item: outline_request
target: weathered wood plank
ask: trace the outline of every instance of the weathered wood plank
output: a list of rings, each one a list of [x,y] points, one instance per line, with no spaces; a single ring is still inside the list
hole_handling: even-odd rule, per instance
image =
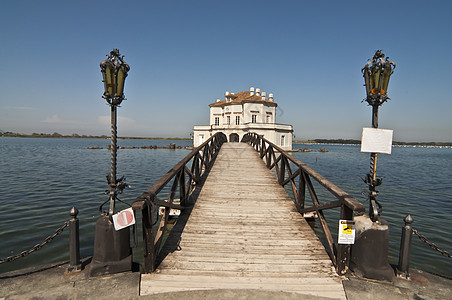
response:
[[[158,273],[151,274],[157,276],[157,274],[166,275],[175,275],[188,277],[189,276],[212,276],[217,278],[228,277],[239,277],[244,278],[248,277],[257,278],[290,278],[297,279],[300,284],[303,284],[304,280],[308,279],[313,278],[312,271],[307,270],[302,272],[292,273],[285,273],[268,271],[264,272],[245,270],[236,271],[200,270],[182,270],[172,269],[167,268],[157,270]],[[323,272],[321,273],[317,272],[317,276],[314,278],[322,278],[331,279],[336,271],[332,270],[329,272]]]
[[[311,262],[310,263],[289,265],[285,264],[273,264],[271,265],[267,264],[237,263],[226,263],[204,262],[194,262],[190,263],[170,261],[164,261],[162,264],[162,268],[176,269],[181,270],[201,270],[224,271],[234,271],[238,272],[242,270],[265,272],[269,272],[294,273],[310,271],[315,273],[316,272],[321,272],[323,273],[329,271],[329,268],[321,263],[320,261],[319,265],[316,265]]]
[[[177,249],[172,245],[164,245],[163,250],[169,253],[160,264],[155,273],[143,275],[141,283],[141,295],[175,291],[201,290],[208,289],[259,289],[294,292],[340,299],[345,299],[345,295],[341,282],[323,246],[303,217],[298,213],[295,206],[275,177],[250,146],[240,143],[226,143],[222,147],[201,191],[186,226],[173,232],[182,234]]]
[[[328,257],[321,258],[309,257],[303,257],[303,259],[288,259],[286,258],[278,260],[262,257],[262,256],[250,258],[237,257],[233,258],[229,257],[204,257],[194,256],[190,257],[182,256],[178,258],[178,264],[182,265],[187,269],[192,269],[193,266],[200,265],[228,264],[229,265],[234,264],[234,266],[239,267],[242,265],[260,265],[268,267],[267,269],[278,270],[272,265],[280,265],[282,261],[286,264],[290,264],[291,268],[287,267],[288,270],[294,270],[296,266],[300,266],[304,268],[306,264],[312,265],[314,258],[318,264],[324,264],[323,267],[328,268],[329,266],[329,261]],[[205,270],[208,268],[204,268],[201,270]],[[167,267],[170,265],[164,265]],[[219,270],[216,267],[215,270]]]
[[[246,255],[251,253],[260,255],[264,255],[268,253],[268,248],[261,248],[249,247],[248,249],[244,247],[236,251],[234,251],[229,247],[218,250],[218,253],[221,253],[223,255],[228,255],[228,253],[233,252],[242,253],[240,254]],[[217,248],[211,247],[199,247],[184,247],[182,250],[186,252],[197,252],[199,256],[204,254],[203,253],[214,252]],[[289,248],[280,249],[277,253],[272,253],[274,254],[289,255],[294,253],[308,253],[308,251],[295,251],[293,247]]]
[[[260,277],[256,278],[250,277],[222,277],[218,278],[209,276],[190,276],[190,280],[179,282],[177,275],[161,275],[153,278],[150,274],[151,280],[157,285],[161,286],[161,291],[166,292],[190,290],[221,289],[260,289],[291,292],[299,292],[303,290],[312,295],[318,296],[329,297],[337,299],[337,296],[344,292],[340,284],[332,278],[305,278],[301,281],[298,279],[292,280],[289,278],[282,278],[274,277],[266,278]],[[154,286],[149,286],[141,292],[151,293],[155,290]],[[146,276],[142,279],[146,280]]]
[[[184,253],[176,252],[172,255],[179,260],[198,260],[202,261],[210,259],[237,259],[250,260],[259,259],[270,261],[278,262],[278,263],[282,260],[307,260],[328,259],[328,255],[319,251],[316,253],[309,252],[285,254],[266,253],[262,254],[255,253],[251,252],[247,252],[246,256],[241,253],[231,253],[226,256],[222,253],[213,251],[203,253],[203,257],[199,255],[199,251],[184,249]]]

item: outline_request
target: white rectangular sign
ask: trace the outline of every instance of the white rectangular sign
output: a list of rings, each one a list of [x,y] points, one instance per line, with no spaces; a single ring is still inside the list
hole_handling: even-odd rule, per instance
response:
[[[339,220],[339,229],[338,240],[338,244],[354,244],[355,238],[355,221],[347,220]]]
[[[363,128],[362,134],[361,151],[362,152],[378,153],[391,154],[392,147],[393,131],[388,129],[368,128]]]
[[[132,207],[127,209],[123,210],[112,216],[113,221],[116,232],[117,231],[129,226],[135,224],[135,219]]]

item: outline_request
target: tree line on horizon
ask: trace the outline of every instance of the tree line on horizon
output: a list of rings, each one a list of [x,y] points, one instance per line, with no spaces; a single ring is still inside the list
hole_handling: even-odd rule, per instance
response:
[[[64,135],[57,132],[51,133],[52,134],[46,133],[37,133],[27,134],[11,132],[6,132],[0,131],[0,137],[20,137],[43,138],[90,138],[109,139],[110,137],[106,135],[89,135],[81,134],[74,133],[70,135]],[[176,137],[176,138],[153,137],[119,137],[118,135],[118,139],[146,139],[169,140],[191,140],[188,138],[180,138]]]
[[[44,138],[92,138],[107,139],[111,137],[104,135],[89,135],[81,134],[74,133],[70,135],[64,135],[57,132],[51,133],[38,133],[26,134],[10,132],[4,132],[0,130],[0,137],[21,137]],[[294,140],[293,143],[307,143],[330,144],[337,144],[360,145],[362,140],[350,139],[314,139],[312,140]],[[393,141],[393,145],[397,145],[424,146],[452,146],[452,142],[403,142]],[[156,137],[118,137],[118,139],[145,139],[168,140],[191,140],[191,138],[180,138],[176,137],[172,138]]]
[[[302,140],[298,141],[298,140],[294,141],[294,143],[308,143],[329,144],[342,144],[355,145],[359,145],[361,144],[361,140],[351,139],[315,139],[311,140]],[[397,145],[404,146],[402,145],[417,146],[452,146],[452,142],[405,142],[393,141],[392,145]]]

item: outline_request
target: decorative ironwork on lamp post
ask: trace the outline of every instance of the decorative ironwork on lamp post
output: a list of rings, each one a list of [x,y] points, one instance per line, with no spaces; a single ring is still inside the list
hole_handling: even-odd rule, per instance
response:
[[[372,108],[372,128],[378,128],[378,112],[379,106],[390,99],[387,95],[387,92],[390,78],[396,66],[394,62],[390,61],[380,50],[377,50],[372,59],[368,61],[362,69],[363,76],[365,81],[366,92],[367,96],[362,102],[366,101]],[[370,172],[363,181],[369,186],[369,202],[370,207],[369,216],[373,222],[377,221],[382,211],[382,205],[375,199],[379,192],[375,190],[382,182],[382,178],[377,178],[376,175],[377,153],[371,153],[370,164]]]
[[[132,270],[132,252],[130,246],[130,233],[129,228],[124,228],[120,230],[116,230],[112,221],[113,216],[115,212],[115,201],[118,200],[117,195],[122,193],[123,189],[129,187],[125,182],[125,178],[116,179],[117,129],[117,108],[125,98],[123,93],[125,81],[127,73],[130,69],[129,65],[125,63],[118,49],[113,49],[107,57],[100,64],[105,89],[103,95],[111,109],[111,171],[107,176],[107,181],[110,189],[105,192],[109,194],[109,198],[99,206],[101,217],[96,221],[94,240],[94,252],[89,271],[90,276],[110,274],[128,271]],[[109,210],[106,212],[102,211],[102,207],[109,201]]]
[[[115,211],[115,200],[117,199],[117,195],[122,193],[123,189],[129,187],[125,182],[124,176],[119,179],[116,178],[117,145],[117,108],[125,98],[124,91],[125,80],[130,69],[129,65],[123,60],[123,56],[121,56],[118,49],[113,49],[107,57],[107,59],[103,60],[100,64],[104,85],[104,90],[103,97],[111,107],[111,172],[107,176],[107,181],[110,188],[107,192],[109,195],[109,208],[108,215],[113,215]],[[99,209],[102,213],[102,207],[108,200],[99,207]]]

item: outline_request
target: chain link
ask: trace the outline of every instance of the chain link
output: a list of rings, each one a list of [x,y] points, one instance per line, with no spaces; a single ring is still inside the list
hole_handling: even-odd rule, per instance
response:
[[[63,225],[56,230],[55,233],[49,236],[42,242],[38,244],[27,250],[25,250],[20,253],[16,255],[10,256],[0,260],[0,264],[7,262],[10,262],[16,260],[16,259],[24,257],[41,248],[45,245],[50,242],[57,236],[61,233],[63,232],[64,228],[68,226],[70,221],[66,221]]]
[[[417,230],[413,228],[412,231],[414,234],[418,236],[420,240],[429,245],[432,249],[437,251],[441,253],[444,256],[450,258],[452,258],[452,254],[446,251],[441,249],[435,244],[427,240],[427,238],[423,235],[419,233],[418,232]]]

